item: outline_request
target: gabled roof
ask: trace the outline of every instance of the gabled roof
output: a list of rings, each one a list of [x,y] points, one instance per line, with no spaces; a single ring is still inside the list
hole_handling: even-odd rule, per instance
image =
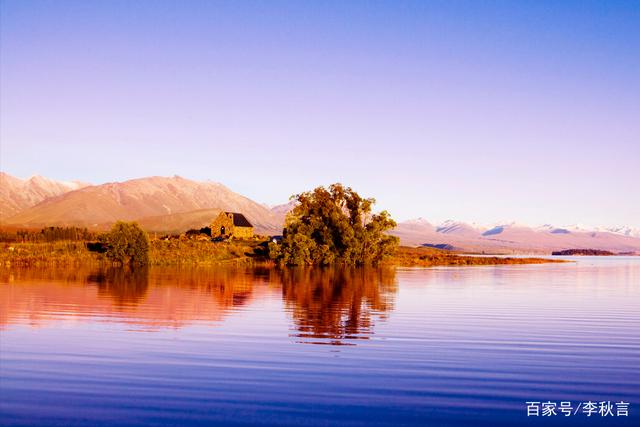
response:
[[[223,212],[226,214],[231,214],[233,217],[233,225],[239,227],[253,227],[253,226],[247,219],[244,215],[240,213],[230,212]]]

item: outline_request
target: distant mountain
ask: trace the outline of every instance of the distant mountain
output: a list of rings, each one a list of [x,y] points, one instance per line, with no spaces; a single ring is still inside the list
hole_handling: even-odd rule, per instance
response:
[[[589,229],[574,226],[558,227],[548,224],[541,227],[533,228],[522,224],[512,223],[500,224],[489,227],[483,227],[449,220],[435,227],[423,219],[401,222],[391,234],[398,236],[405,245],[422,245],[434,247],[451,247],[472,252],[513,253],[549,253],[560,250],[584,248],[607,250],[614,252],[640,252],[640,238],[636,237],[633,230],[627,227],[615,229]]]
[[[616,227],[598,228],[597,231],[602,231],[609,232],[626,236],[631,237],[640,238],[640,228],[635,228],[623,226],[624,227]]]
[[[286,203],[282,204],[271,207],[271,210],[274,214],[285,215],[289,212],[296,206],[297,202],[293,200]]]
[[[398,228],[393,231],[403,240],[410,240],[412,236],[428,236],[435,235],[436,227],[424,218],[416,218],[418,219],[409,220],[402,223],[398,224]]]
[[[617,234],[630,237],[640,238],[640,228],[634,228],[626,226],[612,227],[590,227],[578,224],[561,227],[556,227],[552,225],[547,224],[537,229],[548,229],[555,233],[587,232],[604,232]]]
[[[57,196],[90,185],[78,181],[66,182],[50,180],[41,176],[33,176],[25,180],[15,177],[0,171],[0,220],[3,220],[37,204],[50,197]]]
[[[6,219],[6,223],[27,226],[62,225],[73,225],[95,227],[105,226],[119,220],[143,220],[154,226],[162,224],[172,230],[199,225],[207,215],[211,214],[211,218],[221,210],[239,212],[243,213],[254,225],[258,232],[276,233],[280,231],[280,225],[274,214],[266,207],[232,191],[220,183],[208,182],[198,182],[176,176],[172,177],[151,177],[85,187],[49,198]],[[195,213],[204,209],[215,209],[210,212]]]
[[[278,205],[271,207],[271,211],[274,216],[279,224],[283,225],[285,221],[286,215],[295,207],[297,202],[293,200],[287,203]]]
[[[296,205],[294,201],[269,208],[232,191],[220,183],[192,181],[181,177],[150,177],[92,186],[81,182],[60,182],[37,176],[24,180],[0,172],[0,218],[2,225],[21,227],[37,227],[57,225],[73,225],[105,230],[117,220],[136,220],[148,231],[175,233],[206,226],[221,211],[241,212],[251,221],[259,234],[281,234],[286,214]],[[640,253],[640,230],[627,227],[593,228],[577,225],[560,227],[548,224],[536,228],[516,223],[503,223],[488,227],[451,220],[436,225],[423,218],[399,223],[391,233],[399,237],[402,244],[449,248],[473,252],[508,253],[543,253],[571,249],[595,249],[616,252]]]
[[[436,227],[435,231],[442,234],[460,236],[473,236],[477,235],[478,231],[473,225],[467,224],[459,221],[447,220],[441,224]]]

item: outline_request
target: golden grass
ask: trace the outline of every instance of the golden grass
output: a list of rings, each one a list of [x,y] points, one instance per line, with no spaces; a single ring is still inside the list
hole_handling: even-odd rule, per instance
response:
[[[164,266],[177,265],[199,265],[203,266],[227,264],[236,265],[250,265],[269,262],[255,253],[257,242],[247,242],[237,241],[213,243],[207,241],[181,240],[152,240],[150,244],[149,261],[150,265]],[[85,242],[53,242],[49,243],[28,243],[0,244],[0,266],[31,267],[56,266],[71,266],[97,264],[112,264],[103,255],[87,250]]]
[[[63,241],[59,242],[37,243],[4,243],[0,244],[0,266],[8,266],[26,267],[55,266],[68,266],[94,264],[100,264],[100,258],[98,254],[93,252],[88,251],[84,242],[78,242]]]
[[[418,248],[404,247],[400,247],[393,256],[387,263],[397,266],[412,266],[421,267],[444,266],[466,266],[514,264],[536,264],[558,262],[563,262],[565,261],[540,258],[522,258],[487,256],[465,256],[438,249],[422,247]]]
[[[265,258],[255,254],[256,242],[242,241],[231,241],[212,243],[208,241],[186,240],[155,240],[151,242],[150,255],[150,264],[167,266],[174,265],[202,265],[200,266],[227,264],[236,265],[250,265],[260,262],[266,262]]]
[[[206,241],[171,239],[173,240],[152,240],[150,247],[150,266],[201,266],[232,265],[245,266],[264,265],[272,263],[261,250],[257,241],[230,241],[213,243]],[[84,242],[54,242],[50,243],[0,243],[0,266],[28,267],[69,266],[111,264],[101,254],[88,251]],[[563,261],[537,258],[509,258],[486,256],[464,256],[433,248],[420,248],[400,247],[394,256],[386,261],[384,265],[425,267],[438,266],[460,266],[514,264],[534,264]]]

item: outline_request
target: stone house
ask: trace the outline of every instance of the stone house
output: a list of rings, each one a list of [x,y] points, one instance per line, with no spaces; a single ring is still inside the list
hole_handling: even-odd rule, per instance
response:
[[[222,212],[212,221],[211,226],[211,238],[224,237],[228,237],[240,239],[251,239],[254,235],[254,229],[252,225],[243,214],[231,212]]]

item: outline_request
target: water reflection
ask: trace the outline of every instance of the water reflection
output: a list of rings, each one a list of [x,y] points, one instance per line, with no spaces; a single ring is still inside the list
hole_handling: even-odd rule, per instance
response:
[[[396,290],[395,274],[392,269],[359,268],[360,269],[288,269],[281,272],[283,296],[287,309],[291,312],[298,332],[294,335],[306,342],[321,344],[345,344],[345,340],[366,339],[373,333],[374,319],[383,319],[387,311],[391,310],[393,305],[393,295]]]
[[[579,263],[488,267],[379,270],[330,270],[152,269],[134,278],[110,270],[0,270],[0,425],[139,425],[228,426],[269,425],[292,426],[406,426],[529,425],[525,401],[578,402],[597,401],[640,402],[640,258],[597,257],[580,259]],[[532,425],[639,425],[637,410],[626,417],[589,418],[580,413],[568,420],[550,417],[546,423],[531,419]],[[358,344],[344,347],[307,345],[297,343]]]
[[[132,270],[112,268],[98,270],[77,268],[68,270],[32,269],[0,270],[0,328],[23,324],[42,328],[53,322],[84,319],[131,324],[131,330],[155,331],[167,328],[180,328],[196,324],[221,322],[241,310],[266,301],[274,301],[291,316],[296,341],[337,345],[351,343],[355,340],[368,338],[374,331],[375,322],[384,319],[388,311],[392,309],[396,289],[395,272],[390,269],[307,269],[280,270],[270,268],[252,269],[179,269],[161,268]]]
[[[149,285],[149,273],[147,268],[130,269],[116,268],[108,268],[87,275],[87,282],[97,284],[99,297],[106,295],[112,298],[115,307],[120,308],[139,303],[146,295]]]

